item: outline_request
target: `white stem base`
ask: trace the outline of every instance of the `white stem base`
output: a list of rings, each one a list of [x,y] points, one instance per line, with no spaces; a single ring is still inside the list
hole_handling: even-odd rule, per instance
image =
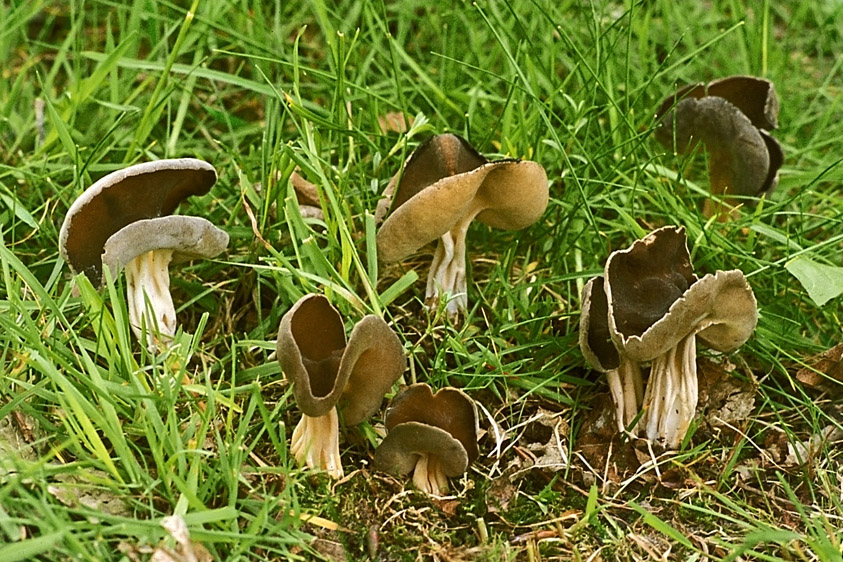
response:
[[[127,302],[130,324],[139,341],[143,341],[143,332],[146,331],[146,344],[150,350],[159,349],[162,343],[171,341],[175,333],[177,324],[175,309],[170,291],[168,267],[173,255],[173,250],[154,250],[140,255],[127,263],[125,269],[127,292]],[[147,309],[147,299],[150,305]]]
[[[441,464],[436,457],[424,453],[419,455],[413,474],[413,482],[416,487],[429,495],[441,496],[443,492],[447,491],[448,485],[448,480]]]
[[[698,385],[697,376],[695,335],[692,334],[683,339],[673,348],[653,361],[644,399],[646,436],[653,442],[661,445],[668,449],[677,449],[685,436],[694,417],[698,399]]]
[[[313,417],[304,415],[294,430],[292,435],[290,451],[300,465],[305,465],[310,468],[325,470],[333,479],[339,479],[344,476],[339,449],[339,422],[336,408],[332,408],[325,416]]]

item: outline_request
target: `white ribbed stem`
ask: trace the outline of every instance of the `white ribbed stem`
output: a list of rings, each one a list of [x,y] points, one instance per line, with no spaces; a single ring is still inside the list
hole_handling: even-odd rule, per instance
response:
[[[453,317],[467,308],[467,289],[466,276],[467,262],[466,241],[467,231],[472,221],[482,209],[477,209],[466,213],[460,221],[448,232],[441,237],[436,249],[427,282],[426,299],[433,306],[437,306],[441,294],[449,297],[446,309],[449,316]]]
[[[128,262],[125,267],[127,294],[127,302],[130,324],[139,341],[143,341],[143,331],[146,330],[146,344],[150,350],[158,349],[162,343],[169,342],[175,334],[177,324],[175,309],[170,291],[170,285],[168,269],[173,254],[173,250],[154,250],[142,254]]]
[[[653,360],[644,403],[647,409],[646,420],[646,437],[668,449],[676,449],[684,438],[694,417],[698,399],[698,388],[696,362],[695,334],[682,338],[674,348]]]
[[[334,406],[327,414],[318,417],[302,416],[292,435],[290,451],[300,465],[305,465],[310,468],[325,470],[333,479],[340,479],[344,476],[339,449],[339,423],[337,411]]]
[[[607,371],[607,377],[611,394],[615,407],[617,424],[620,432],[625,432],[628,428],[633,434],[637,432],[637,427],[629,427],[641,409],[643,397],[643,385],[641,371],[638,363],[623,357],[618,369]]]
[[[438,458],[426,453],[421,453],[414,469],[413,476],[413,482],[416,487],[429,495],[434,495],[438,496],[447,491],[448,485],[448,481],[441,463]]]

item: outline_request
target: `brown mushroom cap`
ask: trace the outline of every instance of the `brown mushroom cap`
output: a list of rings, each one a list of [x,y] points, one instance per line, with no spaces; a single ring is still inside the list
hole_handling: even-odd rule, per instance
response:
[[[469,463],[474,462],[479,454],[477,442],[478,423],[475,403],[463,392],[454,388],[442,388],[434,395],[428,384],[420,383],[408,387],[394,398],[388,407],[385,418],[385,423],[388,433],[402,424],[417,422],[443,430],[461,443],[466,452]]]
[[[128,225],[109,237],[104,246],[102,257],[102,264],[110,269],[115,276],[129,261],[146,252],[165,249],[173,251],[173,261],[181,261],[196,258],[212,258],[224,251],[229,241],[228,234],[215,226],[209,221],[203,218],[187,216],[173,215],[170,216],[140,220]]]
[[[656,118],[661,121],[655,132],[656,139],[665,146],[675,146],[679,153],[686,154],[701,140],[710,154],[709,171],[712,194],[761,195],[774,189],[778,180],[778,171],[783,161],[783,155],[780,144],[763,129],[776,129],[779,105],[773,84],[768,80],[747,76],[734,76],[713,82],[708,85],[698,84],[686,86],[664,101],[657,111]]]
[[[730,351],[740,346],[749,338],[757,322],[757,305],[751,289],[741,271],[719,271],[697,280],[691,271],[684,230],[680,227],[665,227],[634,243],[630,249],[613,253],[606,265],[609,312],[609,325],[613,341],[633,361],[649,361],[667,352],[688,335],[695,334],[711,348],[720,351]],[[653,260],[654,272],[647,271],[648,260]],[[676,264],[673,268],[668,258],[672,255]]]
[[[583,289],[582,298],[582,310],[579,331],[579,344],[584,357],[591,366],[601,372],[619,368],[621,361],[617,349],[612,341],[608,321],[608,302],[604,288],[604,279],[601,275],[588,281]]]
[[[217,176],[213,167],[204,161],[188,158],[155,161],[139,164],[108,174],[93,184],[71,205],[60,231],[59,242],[61,254],[74,273],[85,273],[93,284],[99,285],[102,280],[102,255],[105,243],[116,232],[134,221],[159,217],[171,214],[180,203],[189,196],[206,194],[216,181]]]
[[[400,424],[392,429],[375,450],[374,466],[381,471],[397,475],[406,475],[414,470],[420,455],[426,454],[437,457],[446,476],[455,477],[464,473],[470,463],[466,450],[461,442],[442,429],[420,422],[410,421]]]
[[[299,407],[306,416],[320,417],[339,404],[347,424],[354,425],[370,417],[379,407],[384,395],[406,367],[406,361],[400,340],[382,318],[372,315],[366,316],[355,326],[347,343],[341,316],[323,295],[305,295],[283,317],[278,331],[277,356],[285,375],[292,383],[294,396]]]
[[[667,226],[656,230],[634,243],[630,248],[613,252],[607,261],[605,270],[610,329],[624,338],[641,335],[665,315],[673,303],[682,296],[696,279],[690,260],[684,227]]]
[[[473,209],[481,211],[477,218],[489,226],[506,229],[521,229],[535,222],[545,210],[548,202],[548,187],[546,173],[540,165],[534,162],[509,159],[489,162],[460,137],[450,134],[434,136],[421,145],[408,159],[395,193],[390,213],[378,231],[378,252],[381,259],[387,262],[397,261],[448,232]]]

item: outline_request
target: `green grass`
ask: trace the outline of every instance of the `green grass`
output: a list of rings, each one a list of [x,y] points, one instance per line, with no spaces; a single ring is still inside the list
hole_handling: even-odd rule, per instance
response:
[[[804,387],[793,375],[813,355],[840,342],[839,298],[818,308],[784,265],[797,255],[840,267],[843,104],[840,87],[843,16],[837,2],[550,2],[323,2],[206,0],[199,2],[72,0],[65,2],[12,1],[0,9],[0,422],[23,439],[13,454],[0,445],[0,560],[135,560],[166,538],[160,519],[178,513],[217,561],[316,559],[327,541],[340,544],[350,561],[370,558],[376,534],[379,560],[411,560],[438,552],[456,559],[499,560],[639,559],[662,556],[726,560],[841,560],[841,457],[834,443],[822,443],[815,455],[788,461],[786,448],[841,422],[839,381],[820,390]],[[754,338],[729,358],[738,379],[758,382],[755,408],[736,433],[696,430],[685,450],[635,474],[586,463],[576,441],[591,430],[590,412],[607,400],[604,380],[587,368],[576,344],[581,288],[604,265],[607,255],[663,224],[684,224],[697,272],[739,268],[748,276],[762,314]],[[373,450],[362,433],[348,429],[342,443],[347,480],[338,484],[295,467],[286,446],[299,415],[272,351],[280,317],[301,295],[324,291],[350,324],[370,312],[383,313],[401,335],[411,362],[405,379],[466,387],[481,403],[481,458],[454,488],[454,501],[432,501],[369,468]],[[184,155],[213,163],[221,179],[209,195],[184,204],[179,212],[208,217],[232,236],[225,256],[172,268],[173,288],[183,334],[165,355],[149,354],[129,334],[122,277],[98,293],[84,278],[73,278],[57,254],[58,227],[72,201],[98,177],[131,163]],[[514,234],[473,225],[469,232],[469,314],[456,326],[424,311],[421,302],[432,247],[396,266],[376,263],[373,214],[382,189],[414,148],[430,133],[461,133],[486,155],[530,158],[543,164],[551,181],[551,204],[538,224]],[[710,221],[697,210],[708,188],[704,154],[674,156],[651,139],[654,109],[676,86],[735,74],[758,74],[774,81],[782,107],[778,132],[786,157],[778,188],[769,199],[730,222]],[[321,190],[325,223],[302,220],[287,178],[295,167]],[[562,468],[529,468],[553,435],[565,458]],[[377,118],[394,111],[416,120],[407,133],[381,131]],[[557,414],[550,426],[537,421],[540,413]]]

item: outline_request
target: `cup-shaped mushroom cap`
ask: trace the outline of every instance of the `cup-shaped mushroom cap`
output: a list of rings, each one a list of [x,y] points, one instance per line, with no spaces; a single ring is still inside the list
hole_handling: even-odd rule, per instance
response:
[[[101,258],[106,241],[119,230],[137,220],[155,218],[171,214],[180,203],[189,196],[206,194],[216,181],[217,176],[213,167],[204,161],[188,158],[155,161],[139,164],[108,174],[89,187],[70,207],[61,228],[59,239],[60,253],[74,273],[85,273],[94,284],[99,285],[102,280],[102,263]]]
[[[613,252],[607,261],[605,269],[605,288],[608,305],[608,318],[610,331],[617,344],[617,337],[628,338],[642,335],[656,322],[663,318],[674,302],[682,296],[696,279],[690,260],[684,227],[667,226],[656,230],[633,244],[630,248]]]
[[[477,441],[478,424],[474,402],[462,391],[452,388],[443,388],[434,395],[428,384],[413,384],[395,397],[387,410],[385,421],[388,434],[375,451],[375,466],[380,470],[395,474],[405,474],[413,470],[420,455],[425,454],[436,456],[442,465],[447,476],[459,476],[479,456]]]
[[[140,220],[128,225],[109,237],[104,246],[101,262],[115,275],[131,260],[149,251],[160,250],[173,250],[173,262],[197,258],[212,258],[223,252],[229,243],[229,235],[204,218],[187,216],[172,215],[170,216]]]
[[[299,407],[306,416],[320,417],[338,405],[343,412],[345,422],[351,426],[366,419],[376,411],[388,389],[400,376],[406,365],[403,348],[397,336],[381,318],[373,315],[366,316],[355,326],[347,343],[341,316],[323,295],[305,295],[283,317],[279,328],[277,344],[277,356],[283,371],[292,384],[294,396]]]
[[[447,134],[433,137],[421,145],[408,159],[394,195],[390,213],[379,229],[377,237],[379,257],[386,262],[397,261],[450,231],[460,220],[473,213],[479,213],[478,219],[490,226],[507,229],[519,229],[535,222],[543,213],[548,201],[548,184],[544,169],[538,163],[511,159],[489,162],[459,136]]]
[[[581,301],[582,308],[579,331],[579,344],[584,357],[589,364],[598,371],[605,372],[612,369],[618,369],[620,365],[620,356],[612,340],[608,322],[608,302],[604,288],[604,279],[601,275],[588,281],[583,289]]]
[[[717,194],[758,195],[771,191],[777,183],[778,171],[783,161],[783,154],[779,143],[763,130],[777,128],[778,102],[773,84],[767,80],[746,76],[735,76],[712,82],[708,86],[697,84],[684,87],[660,105],[656,117],[662,121],[655,132],[656,139],[666,146],[675,146],[679,153],[686,154],[700,141],[704,142],[709,153],[709,173],[712,192]]]
[[[694,333],[713,350],[730,351],[742,345],[752,333],[757,322],[757,305],[752,291],[741,271],[719,271],[697,280],[691,269],[684,227],[663,227],[633,244],[629,249],[612,253],[606,265],[606,283],[609,331],[616,346],[633,361],[650,361],[672,349],[683,339]]]
[[[772,130],[778,127],[777,119],[779,110],[779,103],[773,83],[766,79],[749,76],[738,75],[717,80],[706,85],[702,83],[688,85],[681,88],[673,95],[665,99],[659,107],[656,113],[656,118],[660,119],[678,102],[686,98],[693,98],[700,99],[707,96],[716,96],[726,100],[738,108],[742,113],[748,117],[753,125],[760,129]]]

